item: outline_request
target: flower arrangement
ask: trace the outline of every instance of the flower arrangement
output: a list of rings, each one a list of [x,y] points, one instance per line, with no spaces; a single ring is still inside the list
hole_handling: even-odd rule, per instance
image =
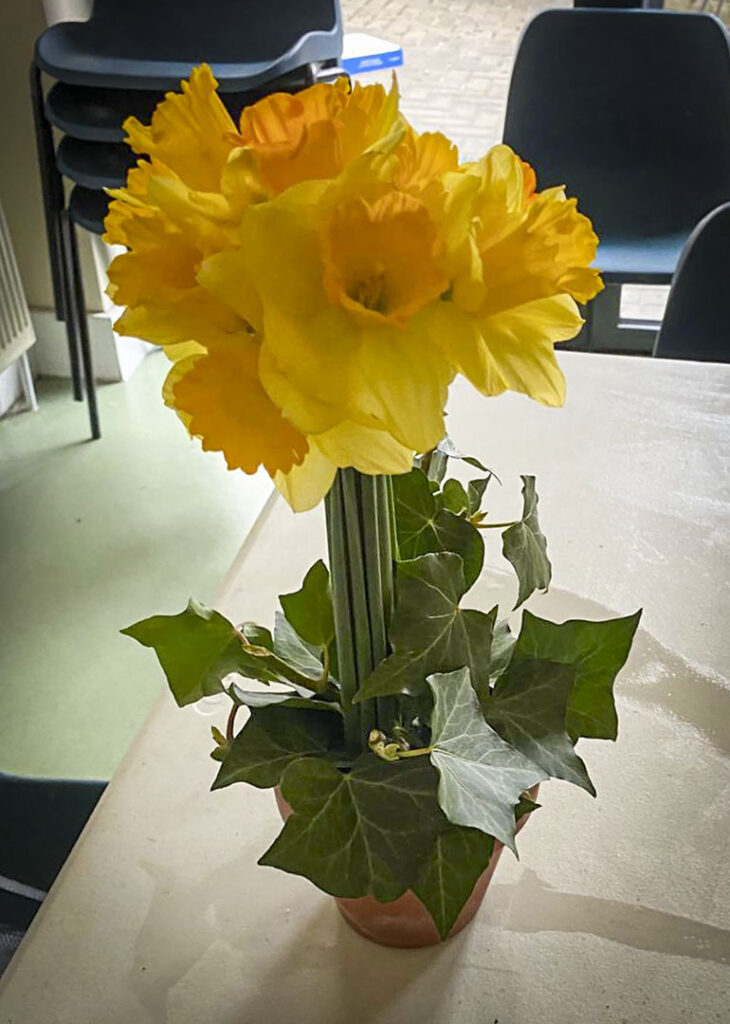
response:
[[[441,939],[448,936],[499,842],[513,849],[519,817],[537,805],[525,795],[547,777],[561,778],[595,792],[575,745],[580,737],[616,738],[613,682],[628,654],[639,617],[554,624],[525,610],[516,637],[496,607],[488,611],[461,606],[484,565],[484,530],[501,528],[503,553],[518,574],[518,607],[551,579],[534,478],[523,476],[523,509],[510,523],[492,523],[484,504],[493,474],[446,439],[445,406],[450,382],[460,373],[487,396],[513,389],[552,407],[562,405],[565,387],[553,345],[576,336],[582,324],[579,308],[603,287],[593,263],[597,242],[589,221],[559,186],[537,192],[535,172],[506,146],[497,146],[477,163],[460,164],[455,147],[440,133],[417,134],[398,111],[398,91],[339,82],[261,99],[232,121],[206,65],[159,105],[148,127],[131,118],[125,125],[130,145],[143,156],[110,206],[105,238],[128,249],[109,267],[110,296],[125,309],[116,330],[160,344],[172,362],[163,397],[205,449],[222,451],[229,467],[251,473],[263,465],[295,512],[325,502],[330,563],[315,562],[299,590],[282,596],[274,631],[249,622],[239,626],[193,601],[181,614],[153,616],[124,631],[156,652],[180,706],[222,691],[232,700],[226,732],[215,729],[216,789],[237,782],[280,789],[290,817],[260,863],[303,875],[335,897],[392,903],[411,891],[423,903]],[[465,486],[452,466],[477,470]],[[245,678],[267,685],[247,690]]]

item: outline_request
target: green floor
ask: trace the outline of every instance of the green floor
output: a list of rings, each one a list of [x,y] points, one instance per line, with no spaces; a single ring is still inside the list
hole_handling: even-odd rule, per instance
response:
[[[118,633],[118,629],[150,613],[179,611],[191,594],[209,603],[270,490],[268,479],[228,472],[219,454],[203,453],[160,399],[160,385],[168,364],[160,353],[153,353],[128,383],[102,386],[99,391],[103,438],[89,442],[87,408],[71,399],[68,381],[50,379],[38,381],[40,411],[0,419],[0,768],[29,775],[109,778],[163,686],[153,655]]]

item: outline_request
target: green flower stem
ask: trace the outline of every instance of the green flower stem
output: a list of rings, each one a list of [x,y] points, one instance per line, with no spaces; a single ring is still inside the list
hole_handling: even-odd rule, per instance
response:
[[[332,487],[325,500],[331,581],[341,699],[345,721],[345,742],[348,753],[355,757],[362,748],[359,705],[353,705],[353,699],[358,687],[351,599],[351,592],[347,542],[345,531],[345,515],[341,474],[338,472]]]
[[[387,637],[394,609],[394,572],[393,568],[395,535],[394,510],[392,496],[392,482],[390,477],[376,477],[377,497],[378,546],[381,594],[381,605],[383,618],[383,644],[373,651],[377,657],[376,664],[391,652]],[[381,728],[390,729],[398,716],[399,705],[396,697],[386,697],[377,699],[377,717]]]
[[[379,587],[376,580],[372,580],[372,549],[377,543],[377,529],[370,484],[365,487],[366,496],[364,508],[362,478],[354,469],[341,470],[345,517],[345,531],[347,540],[353,632],[355,645],[357,682],[359,688],[374,667],[372,610],[371,606],[379,601]],[[374,702],[367,702],[360,705],[361,743],[376,723]]]
[[[352,705],[354,694],[374,668],[388,654],[387,627],[393,604],[393,583],[390,503],[388,499],[388,482],[385,478],[363,475],[351,469],[339,470],[326,502],[330,565],[342,701],[345,713],[348,750],[352,752],[367,749],[367,737],[378,722],[389,728],[397,712],[397,703],[391,698]]]
[[[478,529],[485,529],[508,528],[512,526],[518,525],[520,521],[509,521],[511,522],[493,523],[471,523]]]

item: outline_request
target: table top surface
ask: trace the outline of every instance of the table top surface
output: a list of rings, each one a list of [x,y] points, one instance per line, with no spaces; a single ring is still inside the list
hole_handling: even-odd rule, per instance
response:
[[[534,612],[557,620],[645,611],[635,648],[617,684],[621,734],[616,744],[582,740],[581,749],[599,793],[598,800],[560,781],[542,786],[541,809],[521,835],[519,861],[505,854],[475,924],[441,947],[403,951],[381,949],[348,930],[330,899],[305,881],[255,864],[280,827],[271,792],[238,785],[210,794],[216,764],[208,759],[210,724],[222,724],[226,709],[215,697],[203,708],[176,709],[168,697],[160,702],[140,732],[0,984],[0,1024],[366,1024],[534,1024],[678,1024],[728,1021],[730,1010],[730,912],[728,803],[730,736],[728,585],[730,366],[563,353],[569,395],[563,411],[547,410],[513,394],[487,402],[462,382],[451,391],[449,430],[456,445],[488,462],[504,481],[494,492],[494,515],[512,515],[519,500],[519,473],[536,473],[542,522],[555,572],[550,593],[528,603]],[[304,571],[326,546],[322,510],[296,517],[277,499],[250,533],[221,590],[218,608],[234,617],[270,622],[278,593],[297,588]],[[476,607],[514,601],[514,585],[495,539],[488,546],[488,570],[469,596]]]

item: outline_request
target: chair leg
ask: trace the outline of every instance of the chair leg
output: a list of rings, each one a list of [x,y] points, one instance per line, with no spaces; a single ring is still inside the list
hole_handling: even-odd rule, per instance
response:
[[[66,222],[70,220],[67,210],[62,210],[57,220],[62,271],[63,301],[65,316],[65,324],[73,388],[74,400],[83,401],[84,391],[81,376],[80,343],[79,344],[80,332],[79,318],[74,297],[75,282],[68,228]]]
[[[56,317],[60,321],[67,320],[67,336],[73,393],[75,400],[82,401],[83,397],[77,334],[68,325],[67,307],[67,294],[71,284],[67,281],[63,247],[62,211],[66,207],[62,181],[56,166],[52,130],[44,115],[44,102],[40,70],[31,62],[30,73],[30,87],[47,238]]]
[[[63,210],[62,218],[66,274],[72,286],[68,290],[70,318],[74,321],[76,335],[79,340],[91,429],[92,439],[99,439],[101,435],[88,327],[88,322],[78,249],[78,242],[75,227],[67,210]]]

